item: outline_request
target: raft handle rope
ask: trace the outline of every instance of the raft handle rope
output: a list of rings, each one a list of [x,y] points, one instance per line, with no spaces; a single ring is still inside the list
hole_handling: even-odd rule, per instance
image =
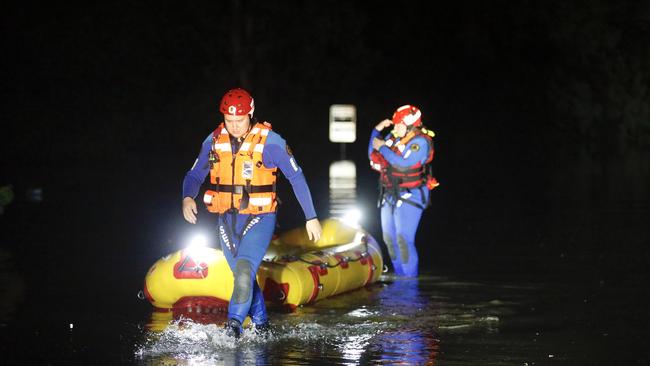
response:
[[[322,269],[329,268],[334,268],[343,264],[351,262],[356,262],[368,257],[370,254],[368,250],[367,238],[365,236],[361,238],[361,242],[365,245],[365,250],[356,258],[351,258],[348,256],[340,256],[340,259],[333,265],[328,262],[323,262],[319,260],[311,261],[306,260],[301,257],[303,256],[290,255],[286,255],[279,258],[288,262],[292,262],[297,260],[307,264],[318,266]]]
[[[293,256],[295,255],[281,257],[291,262],[298,260],[307,264],[318,266],[322,269],[329,268],[334,268],[344,263],[352,262],[356,262],[361,260],[369,256],[367,250],[360,254],[357,258],[352,258],[345,256],[338,260],[336,264],[332,265],[327,262],[323,262],[319,260],[313,261],[309,261],[302,258],[302,256]]]
[[[284,255],[278,258],[276,257],[270,260],[264,260],[267,261],[273,261],[277,259],[282,260],[288,262],[300,261],[307,264],[317,266],[321,269],[330,268],[334,268],[346,263],[359,261],[370,256],[368,249],[368,240],[365,235],[361,238],[360,242],[365,245],[365,250],[356,258],[351,258],[348,256],[338,256],[340,259],[333,265],[328,262],[323,262],[319,260],[312,261],[306,260],[301,256],[293,255]],[[377,267],[373,265],[373,272]],[[385,266],[384,272],[388,271]]]

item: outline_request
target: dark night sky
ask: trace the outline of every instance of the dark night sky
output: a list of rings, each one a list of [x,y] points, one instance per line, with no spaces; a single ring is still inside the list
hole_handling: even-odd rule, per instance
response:
[[[347,151],[357,161],[361,183],[374,179],[365,166],[365,145],[371,127],[405,102],[417,105],[423,110],[425,123],[438,133],[436,171],[443,185],[438,193],[437,210],[427,217],[449,234],[479,213],[493,212],[507,219],[528,211],[552,209],[552,200],[589,196],[598,187],[574,184],[573,172],[587,170],[585,181],[606,176],[608,167],[625,165],[629,185],[607,191],[604,196],[617,198],[624,191],[641,200],[648,200],[648,189],[642,183],[648,176],[645,165],[649,143],[650,6],[641,1],[587,1],[451,2],[409,1],[383,4],[346,1],[293,2],[232,0],[201,5],[175,3],[166,5],[137,3],[33,6],[9,3],[2,6],[1,71],[2,116],[0,184],[13,184],[19,198],[25,188],[43,186],[49,207],[71,215],[78,226],[101,222],[123,223],[125,214],[137,222],[157,209],[178,214],[181,178],[193,161],[202,140],[218,121],[216,103],[226,89],[242,85],[255,96],[258,116],[271,122],[292,146],[316,195],[327,195],[327,162],[337,157],[338,147],[327,141],[327,116],[329,104],[356,103],[359,115],[358,142]],[[373,200],[375,185],[360,196]],[[519,212],[506,214],[504,206]]]

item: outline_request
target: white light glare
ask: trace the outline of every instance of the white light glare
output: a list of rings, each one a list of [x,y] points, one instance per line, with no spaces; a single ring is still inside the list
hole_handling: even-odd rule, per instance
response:
[[[189,244],[186,248],[186,253],[195,261],[203,259],[206,255],[207,245],[208,242],[206,236],[200,234],[196,234],[189,242]]]
[[[347,210],[343,215],[341,219],[344,223],[349,225],[352,226],[357,226],[362,217],[362,213],[359,209],[355,208],[354,208]]]
[[[197,233],[190,241],[188,248],[198,248],[207,246],[207,239],[204,235],[198,234]]]

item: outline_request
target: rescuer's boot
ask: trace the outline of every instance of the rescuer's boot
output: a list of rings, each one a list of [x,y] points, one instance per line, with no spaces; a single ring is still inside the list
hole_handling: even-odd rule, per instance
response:
[[[242,326],[240,322],[238,320],[234,319],[229,319],[226,323],[224,327],[226,331],[226,335],[230,337],[239,338],[242,332]]]

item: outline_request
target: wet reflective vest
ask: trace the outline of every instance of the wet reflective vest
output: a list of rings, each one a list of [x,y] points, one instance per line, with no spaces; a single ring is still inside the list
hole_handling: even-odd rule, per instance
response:
[[[213,133],[213,142],[209,157],[210,165],[210,182],[215,189],[205,191],[204,201],[209,212],[222,213],[234,210],[241,214],[257,214],[275,212],[276,208],[276,182],[277,168],[266,168],[263,163],[263,153],[266,140],[271,129],[271,125],[265,122],[255,124],[242,143],[237,153],[233,154],[229,134],[222,122]]]
[[[392,136],[385,141],[385,145],[398,155],[407,158],[412,152],[405,148],[409,141],[418,136],[422,136],[426,139],[429,149],[429,153],[427,159],[423,165],[419,160],[416,164],[405,168],[390,165],[386,159],[377,150],[371,153],[371,163],[372,168],[380,172],[380,183],[385,188],[415,188],[425,184],[431,189],[437,186],[437,182],[426,169],[433,158],[434,152],[432,139],[425,129],[416,128],[406,134],[403,138],[398,141]]]

